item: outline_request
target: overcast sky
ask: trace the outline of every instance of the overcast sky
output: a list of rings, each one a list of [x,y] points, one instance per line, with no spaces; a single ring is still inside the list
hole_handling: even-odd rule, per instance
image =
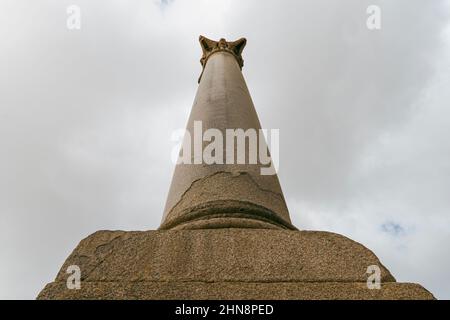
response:
[[[0,0],[0,212],[0,298],[34,298],[47,282],[51,282],[64,261],[81,239],[100,229],[143,230],[156,229],[159,225],[173,170],[171,132],[185,126],[197,88],[197,80],[201,70],[198,36],[202,34],[213,39],[246,37],[244,74],[263,127],[280,129],[280,180],[294,224],[301,229],[326,230],[340,233],[362,243],[375,252],[398,281],[420,283],[439,298],[450,298],[450,92],[450,1],[398,0],[218,1],[94,0]],[[366,8],[372,4],[381,6],[381,30],[368,30]],[[73,3],[81,8],[81,30],[68,30],[66,9]]]

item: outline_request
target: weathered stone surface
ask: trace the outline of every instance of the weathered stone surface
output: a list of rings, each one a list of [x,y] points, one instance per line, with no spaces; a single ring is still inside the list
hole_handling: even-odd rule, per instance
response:
[[[367,280],[366,270],[369,265],[379,265],[382,271],[382,281],[396,281],[372,252],[360,244],[340,235],[326,232],[269,230],[265,229],[205,229],[203,230],[179,230],[135,232],[107,231],[98,232],[83,240],[67,260],[57,277],[57,281],[65,281],[67,276],[65,271],[67,266],[75,264],[81,268],[83,280],[92,281],[194,281],[215,282],[226,281],[265,282],[296,281],[325,282],[330,281],[363,282]]]
[[[194,229],[193,225],[197,222],[208,222],[211,226],[216,222],[212,219],[219,217],[224,220],[230,220],[229,227],[241,227],[240,223],[240,219],[252,220],[256,224],[264,223],[264,227],[260,226],[259,228],[272,228],[297,230],[294,226],[277,215],[272,209],[279,206],[286,206],[282,195],[260,187],[257,181],[247,172],[238,172],[233,174],[229,172],[217,171],[210,175],[194,181],[181,197],[177,204],[173,207],[171,215],[160,228],[162,230],[168,229],[187,228]]]
[[[220,282],[211,283],[199,282],[145,282],[84,282],[80,290],[68,290],[63,282],[56,282],[48,284],[40,294],[38,299],[131,299],[164,300],[240,300],[248,299],[253,300],[358,300],[364,299],[389,300],[411,299],[424,300],[434,299],[433,295],[418,284],[392,282],[383,284],[380,290],[369,290],[365,283],[349,282],[351,283],[331,282],[310,283],[306,282],[276,282],[272,283]]]
[[[223,298],[228,299],[298,299],[335,298],[339,299],[356,298],[425,298],[432,295],[418,285],[396,284],[393,277],[372,252],[360,244],[340,235],[328,232],[257,229],[202,229],[134,232],[112,231],[99,231],[83,240],[65,262],[54,283],[47,285],[38,298],[84,298],[205,299]],[[368,265],[379,265],[382,272],[383,290],[368,290],[366,284],[367,276],[366,272]],[[77,264],[82,272],[82,290],[70,290],[66,288],[67,266]]]

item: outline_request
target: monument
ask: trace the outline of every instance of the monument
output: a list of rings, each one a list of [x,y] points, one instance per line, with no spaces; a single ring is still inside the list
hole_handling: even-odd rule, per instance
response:
[[[241,151],[237,143],[232,148],[219,143],[213,155],[220,151],[219,161],[207,164],[200,157],[190,155],[187,163],[180,162],[176,166],[160,228],[154,231],[131,232],[121,231],[99,231],[82,240],[62,266],[54,282],[47,284],[37,299],[434,299],[433,295],[418,284],[398,283],[373,253],[362,245],[336,233],[313,231],[299,231],[291,222],[288,209],[276,174],[260,174],[267,165],[259,161],[235,161]],[[200,41],[203,52],[201,62],[203,69],[200,77],[198,90],[187,126],[187,132],[193,132],[200,122],[202,130],[211,129],[228,137],[226,131],[230,129],[254,130],[258,132],[261,127],[241,70],[244,64],[242,52],[246,44],[245,38],[230,43],[225,40],[213,41],[201,36]],[[80,272],[79,288],[69,288],[67,269],[74,265]],[[189,149],[203,149],[206,143],[202,140],[201,144],[189,141],[183,146],[182,153]],[[257,146],[267,148],[263,137],[257,136]],[[244,145],[245,151],[250,153],[250,142]]]

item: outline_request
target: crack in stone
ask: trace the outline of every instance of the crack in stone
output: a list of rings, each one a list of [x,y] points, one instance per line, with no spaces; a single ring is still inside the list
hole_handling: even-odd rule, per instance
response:
[[[248,172],[237,172],[221,170],[194,180],[190,185],[183,193],[180,198],[172,207],[167,214],[166,217],[169,217],[172,213],[177,207],[184,199],[186,195],[194,186],[196,184],[202,180],[208,179],[216,175],[221,174],[227,174],[234,178],[244,176],[248,177],[251,182],[260,190],[264,192],[270,193],[274,195],[279,198],[284,203],[284,199],[281,193],[275,192],[268,189],[262,188]]]

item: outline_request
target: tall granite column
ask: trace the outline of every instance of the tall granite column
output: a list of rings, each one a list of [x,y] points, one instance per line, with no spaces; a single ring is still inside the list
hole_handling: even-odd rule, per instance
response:
[[[252,129],[257,133],[258,147],[261,126],[250,95],[241,71],[243,60],[241,54],[246,43],[244,38],[231,43],[221,39],[218,43],[201,36],[200,42],[203,52],[202,62],[203,70],[199,80],[199,85],[187,127],[190,136],[191,164],[178,164],[175,170],[164,213],[161,229],[187,229],[229,227],[295,229],[292,225],[277,175],[261,175],[261,167],[268,167],[258,160],[256,164],[249,164],[249,138],[245,144],[246,164],[227,163],[226,158],[227,153],[226,144],[231,142],[226,140],[226,129]],[[210,142],[204,142],[196,160],[195,157],[194,135],[198,133],[199,123],[201,123],[201,135],[208,129],[219,129],[224,138],[223,145],[223,164],[206,164],[201,158],[202,150]],[[234,144],[234,156],[237,154],[237,138]],[[265,141],[261,141],[263,148],[267,148]],[[197,121],[197,132],[193,129]]]

